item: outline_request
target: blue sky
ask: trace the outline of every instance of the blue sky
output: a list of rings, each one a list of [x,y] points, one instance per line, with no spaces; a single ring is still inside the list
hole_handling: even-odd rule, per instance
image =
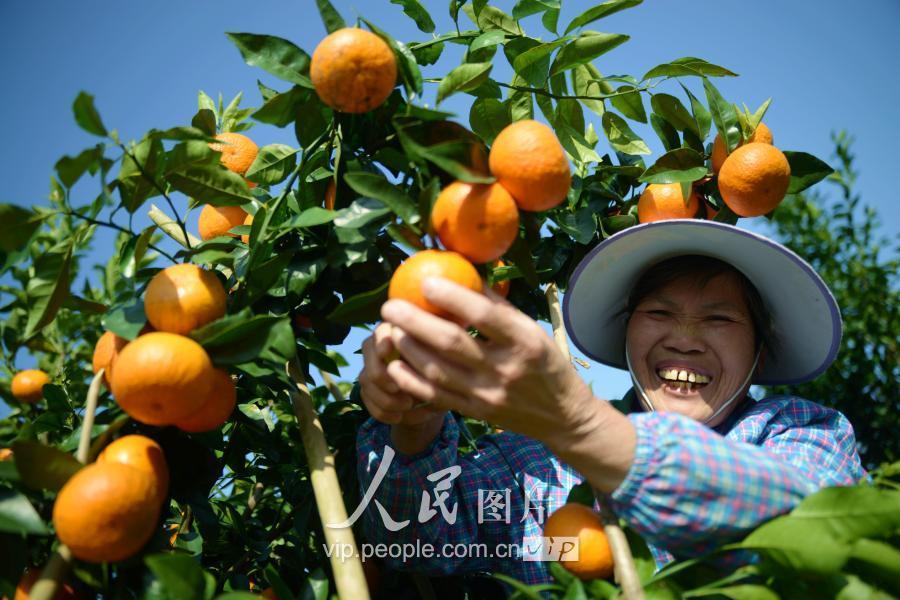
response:
[[[195,111],[197,90],[229,98],[245,90],[245,105],[259,105],[256,79],[283,90],[288,86],[247,65],[224,35],[226,31],[264,33],[285,37],[311,53],[325,32],[313,0],[246,2],[189,2],[166,0],[115,3],[86,0],[79,2],[0,2],[0,21],[5,25],[0,41],[0,67],[4,80],[2,103],[5,124],[0,160],[6,171],[0,201],[28,206],[45,202],[52,166],[62,154],[74,155],[97,140],[77,127],[71,116],[71,103],[81,89],[93,94],[107,128],[117,129],[124,140],[139,138],[147,129],[187,124]],[[741,77],[715,81],[727,99],[755,107],[768,98],[774,98],[766,119],[780,148],[807,151],[829,161],[831,154],[830,131],[844,128],[853,134],[860,178],[858,188],[864,200],[878,209],[885,223],[884,233],[897,235],[899,210],[895,189],[896,158],[890,147],[900,136],[895,111],[900,102],[896,57],[900,56],[900,4],[894,0],[870,0],[853,8],[836,0],[758,0],[752,3],[733,0],[646,0],[645,4],[590,25],[590,29],[631,35],[631,40],[595,62],[602,73],[640,75],[656,64],[684,56],[696,56],[727,67]],[[348,22],[360,14],[403,41],[428,40],[389,0],[333,1]],[[584,375],[601,397],[619,397],[628,379],[620,372],[594,365]],[[277,142],[297,145],[291,130],[259,125],[250,132],[259,145]],[[425,1],[440,33],[452,29],[445,0]],[[594,2],[564,0],[560,29]],[[466,121],[471,97],[459,94],[442,105]],[[432,73],[448,70],[460,62],[459,47],[450,46]],[[75,204],[93,200],[97,187],[77,186]],[[529,35],[552,39],[536,20],[523,22]],[[93,258],[105,262],[108,234],[101,234]],[[349,359],[363,337],[355,332],[342,350]],[[657,156],[662,149],[651,132],[640,130]],[[508,81],[509,68],[498,63],[493,75]],[[510,12],[514,1],[491,2]],[[345,375],[350,379],[359,367],[354,360]],[[20,353],[19,366],[31,366],[31,359]],[[430,86],[424,100],[432,103],[436,86]],[[188,223],[196,230],[196,213]],[[460,27],[470,27],[463,15]],[[600,141],[601,154],[609,149]]]

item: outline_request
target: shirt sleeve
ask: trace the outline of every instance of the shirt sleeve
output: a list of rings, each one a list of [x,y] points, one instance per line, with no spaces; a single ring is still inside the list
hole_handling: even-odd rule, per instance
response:
[[[454,417],[448,413],[437,437],[426,450],[413,456],[395,452],[389,467],[362,516],[366,542],[374,544],[391,544],[396,552],[402,548],[415,553],[415,557],[389,557],[385,559],[395,569],[416,571],[432,575],[494,570],[496,566],[491,554],[496,544],[507,543],[513,539],[516,528],[506,523],[478,522],[479,490],[509,490],[510,502],[517,503],[515,479],[495,444],[486,444],[474,454],[458,456],[459,429]],[[386,448],[392,448],[388,426],[369,418],[357,436],[358,470],[361,497],[369,489],[385,456]],[[446,478],[435,479],[433,475],[458,466],[458,474],[452,480],[443,502],[452,517],[447,517],[435,503],[437,482]],[[470,546],[459,556],[447,556],[445,549],[458,544]],[[477,543],[491,545],[482,556],[474,556],[470,548]],[[386,527],[382,512],[386,513],[395,523],[406,525],[394,531]],[[420,523],[420,512],[424,496],[424,507],[437,511]],[[423,547],[431,545],[435,555],[429,557]]]
[[[612,495],[615,508],[648,542],[681,557],[701,555],[718,544],[738,539],[766,520],[789,511],[803,498],[823,486],[853,484],[865,476],[856,452],[854,436],[848,422],[839,412],[819,406],[820,410],[780,411],[769,419],[759,437],[758,445],[725,437],[699,423],[675,413],[644,413],[628,415],[638,432],[634,462],[625,479]]]

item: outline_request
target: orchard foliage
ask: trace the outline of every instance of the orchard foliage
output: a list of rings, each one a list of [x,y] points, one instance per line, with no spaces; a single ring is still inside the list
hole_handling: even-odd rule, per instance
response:
[[[81,92],[72,106],[76,123],[97,138],[95,145],[56,162],[48,202],[31,207],[0,204],[0,261],[4,398],[14,409],[0,424],[0,445],[13,447],[15,461],[0,462],[0,590],[10,594],[25,565],[45,565],[54,543],[49,517],[57,490],[81,465],[71,456],[80,441],[93,345],[106,329],[131,341],[146,324],[141,297],[152,276],[171,263],[192,262],[212,270],[229,292],[227,315],[190,333],[216,363],[237,377],[238,409],[222,430],[196,435],[134,423],[104,391],[91,435],[91,458],[119,434],[139,432],[161,443],[171,470],[171,488],[155,536],[139,556],[106,566],[75,562],[77,587],[111,597],[189,598],[246,597],[246,591],[273,587],[279,598],[328,596],[334,586],[297,421],[287,394],[296,387],[284,364],[298,364],[326,433],[349,510],[357,505],[355,433],[367,416],[351,383],[330,380],[347,361],[335,351],[353,327],[375,324],[393,271],[413,251],[437,245],[428,228],[431,206],[447,181],[492,182],[493,178],[472,168],[473,147],[491,143],[506,125],[522,119],[540,118],[554,129],[574,168],[573,184],[564,203],[544,213],[523,213],[517,238],[500,267],[479,266],[489,282],[511,280],[510,301],[535,319],[549,318],[541,287],[554,282],[563,291],[572,268],[600,240],[637,223],[637,202],[645,183],[673,183],[697,190],[719,221],[734,223],[738,218],[723,204],[708,164],[713,137],[718,131],[731,151],[761,122],[769,103],[752,112],[725,99],[714,82],[736,73],[700,58],[668,56],[639,76],[619,75],[607,53],[628,41],[626,34],[600,32],[604,17],[640,4],[640,0],[613,0],[590,7],[568,23],[560,23],[560,0],[519,0],[510,14],[481,0],[450,2],[448,33],[437,35],[434,19],[417,0],[394,0],[422,31],[422,40],[402,42],[363,17],[359,23],[385,40],[396,56],[400,85],[381,106],[366,114],[339,114],[321,102],[309,78],[310,54],[287,39],[252,33],[228,33],[246,63],[264,73],[258,108],[244,107],[240,94],[227,104],[200,93],[197,113],[126,142],[104,122],[89,94]],[[772,585],[788,594],[825,581],[830,592],[880,586],[897,592],[899,511],[896,472],[885,471],[880,487],[827,490],[736,544],[764,558],[723,579],[711,576],[706,559],[683,562],[654,575],[652,558],[636,535],[631,538],[642,580],[657,597],[674,597],[688,589],[734,597],[774,597],[759,586]],[[283,142],[263,146],[244,177],[225,169],[210,144],[218,132],[251,132],[256,123],[283,129]],[[239,237],[193,238],[187,212],[202,205],[244,207],[255,219],[232,229]],[[7,393],[14,362],[25,353],[52,377],[37,405],[19,405]],[[789,193],[801,192],[832,172],[824,162],[802,151],[786,151],[792,172]],[[557,567],[554,594],[612,596],[616,586],[603,580],[584,585]],[[381,593],[411,596],[431,585],[427,578],[384,571]],[[494,581],[457,577],[443,587],[476,596]],[[316,1],[328,32],[348,25],[327,0]],[[460,93],[472,98],[468,116],[441,111],[442,101]],[[462,418],[470,450],[489,426]],[[99,227],[117,231],[113,246],[98,249],[93,241]],[[445,52],[460,60],[447,74],[430,68]],[[450,119],[467,123],[472,130],[434,136]],[[665,153],[655,158],[639,130],[658,137]],[[321,206],[330,181],[337,187],[334,211]],[[89,264],[88,252],[106,255],[104,264]],[[507,582],[529,598],[538,592]],[[149,208],[153,224],[139,228]]]

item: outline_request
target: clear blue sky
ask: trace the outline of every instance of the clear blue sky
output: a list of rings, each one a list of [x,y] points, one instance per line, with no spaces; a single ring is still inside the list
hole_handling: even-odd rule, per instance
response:
[[[285,90],[288,86],[247,65],[224,35],[226,31],[265,33],[285,37],[311,53],[325,33],[313,0],[187,2],[168,0],[149,2],[82,2],[2,2],[0,10],[4,33],[0,38],[0,68],[4,81],[2,103],[5,126],[0,158],[6,174],[0,200],[28,206],[45,202],[52,166],[63,153],[73,155],[98,141],[78,128],[71,117],[71,103],[81,89],[91,93],[107,127],[117,129],[124,140],[140,137],[148,128],[187,124],[195,111],[197,89],[229,98],[244,89],[246,105],[259,105],[256,79]],[[658,63],[684,56],[698,56],[737,72],[741,77],[716,81],[726,98],[755,107],[771,96],[774,100],[766,119],[781,149],[802,150],[830,160],[830,131],[845,128],[855,136],[860,178],[858,188],[865,202],[875,205],[885,222],[885,232],[895,236],[900,210],[896,197],[896,156],[889,150],[900,135],[900,125],[894,114],[900,102],[900,82],[895,75],[900,48],[900,4],[894,0],[871,0],[853,7],[839,0],[758,0],[752,3],[734,0],[647,0],[644,4],[589,26],[593,30],[629,34],[632,39],[595,63],[604,74],[641,74]],[[410,41],[428,40],[389,0],[333,1],[348,22],[363,15],[399,39]],[[623,373],[595,365],[584,374],[601,397],[618,397],[628,385]],[[259,125],[250,133],[260,145],[276,142],[297,145],[291,130]],[[425,0],[440,33],[452,29],[445,0]],[[560,29],[593,2],[564,0]],[[443,105],[466,120],[471,97],[460,94]],[[449,46],[435,69],[445,72],[460,61],[459,46]],[[94,199],[97,187],[78,186],[72,198],[80,205]],[[551,39],[538,22],[531,18],[523,23],[529,35]],[[94,258],[105,263],[108,235],[101,235]],[[355,333],[341,351],[350,359],[362,336]],[[651,132],[641,131],[656,154],[662,149]],[[494,76],[508,80],[506,65],[495,67]],[[491,2],[510,12],[514,1]],[[19,366],[31,366],[31,358],[20,354]],[[359,364],[355,361],[345,376],[351,378]],[[435,86],[431,86],[425,101],[433,101]],[[601,140],[601,154],[608,149]]]

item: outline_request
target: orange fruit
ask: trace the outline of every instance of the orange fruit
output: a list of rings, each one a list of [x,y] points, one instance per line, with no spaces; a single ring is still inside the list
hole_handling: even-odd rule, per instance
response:
[[[395,271],[389,283],[388,297],[392,299],[396,298],[405,300],[429,312],[445,318],[450,315],[424,298],[421,286],[424,280],[429,277],[443,277],[479,293],[483,287],[481,278],[473,265],[461,255],[453,251],[425,250],[413,255],[403,262]]]
[[[11,391],[14,397],[18,400],[25,403],[33,403],[37,402],[43,398],[42,388],[50,382],[49,375],[44,371],[37,369],[30,369],[17,372],[11,382]]]
[[[565,199],[571,184],[570,166],[560,142],[551,128],[534,120],[521,120],[505,127],[496,138],[489,154],[489,170],[511,194],[520,209],[528,211],[545,211],[558,205]]]
[[[493,284],[491,288],[494,292],[503,297],[506,298],[508,295],[511,283],[511,279],[503,279],[505,280],[498,281]],[[499,260],[494,264],[494,268],[498,268],[506,266],[503,260]]]
[[[210,431],[218,428],[228,421],[236,405],[236,388],[230,376],[226,371],[219,369],[214,369],[213,383],[210,393],[198,410],[187,417],[176,422],[175,425],[181,430],[192,433]]]
[[[578,560],[564,560],[559,563],[582,580],[611,577],[614,569],[612,552],[600,518],[593,510],[583,504],[572,503],[563,505],[544,522],[543,537],[578,537]]]
[[[12,449],[8,448],[0,448],[0,461],[13,460],[13,453]]]
[[[157,501],[161,504],[165,499],[168,493],[169,481],[169,471],[163,450],[157,442],[145,436],[132,434],[124,436],[114,441],[105,448],[96,459],[96,463],[117,463],[127,465],[140,470],[150,475],[154,483]]]
[[[444,246],[461,254],[473,262],[482,263],[495,260],[505,253],[516,239],[519,229],[519,216],[516,203],[503,186],[498,183],[490,184],[474,184],[456,181],[445,188],[438,196],[431,213],[431,225]]]
[[[92,359],[92,370],[95,375],[101,368],[105,369],[103,377],[104,384],[108,387],[114,363],[122,349],[128,344],[127,340],[110,331],[106,331],[99,339],[95,347]]]
[[[208,146],[215,151],[221,152],[220,163],[231,171],[243,175],[249,168],[257,157],[258,147],[250,138],[240,133],[227,132],[216,135],[216,139],[222,143],[212,143]]]
[[[115,463],[94,463],[83,468],[69,479],[58,494],[53,509],[53,521],[58,539],[70,548],[75,557],[88,562],[114,562],[123,560],[137,553],[153,535],[160,510],[153,478],[145,472],[127,465]]]
[[[769,144],[754,142],[739,147],[726,159],[718,176],[719,191],[726,205],[736,214],[743,217],[751,217],[767,214],[783,200],[790,182],[790,166],[784,154],[775,147]]]
[[[327,186],[324,198],[324,208],[328,210],[334,210],[335,203],[336,197],[336,187],[333,179],[330,179]]]
[[[128,344],[119,355],[111,380],[111,390],[119,406],[135,420],[151,425],[168,425],[180,421],[200,409],[212,389],[214,381],[214,368],[204,349],[196,342],[189,338],[165,332],[153,332],[140,337]]]
[[[247,214],[242,224],[248,226],[252,225],[255,216],[251,214]],[[249,245],[250,241],[250,234],[241,234],[241,241],[244,243]]]
[[[397,76],[396,58],[387,43],[374,33],[356,28],[342,28],[325,37],[314,50],[310,65],[310,78],[319,97],[326,105],[340,112],[365,113],[379,106],[388,98],[396,84]]]
[[[711,155],[712,170],[718,174],[728,155],[727,148],[721,134],[717,134],[713,144]],[[772,145],[774,141],[771,131],[764,123],[760,123],[745,143],[759,142]],[[738,145],[738,147],[742,146],[745,142],[741,140]]]
[[[260,597],[264,598],[268,600],[277,600],[278,598],[274,588],[269,587],[261,592]]]
[[[224,316],[226,309],[226,293],[218,278],[211,272],[189,263],[168,267],[155,275],[146,289],[144,305],[147,319],[156,330],[184,335],[199,327]]]
[[[694,189],[687,204],[685,203],[680,183],[671,183],[669,184],[648,184],[638,200],[638,218],[640,223],[644,223],[672,219],[694,218],[699,210],[699,197]]]
[[[230,229],[243,224],[248,214],[244,209],[238,206],[224,206],[218,207],[210,205],[204,205],[198,219],[198,227],[201,238],[206,241],[216,237],[223,236],[238,237],[237,235],[229,232]]]
[[[37,581],[42,573],[42,569],[27,568],[21,577],[17,585],[14,600],[29,600],[31,589]],[[54,600],[75,600],[82,597],[71,585],[64,583],[57,587],[57,590],[54,596]]]

